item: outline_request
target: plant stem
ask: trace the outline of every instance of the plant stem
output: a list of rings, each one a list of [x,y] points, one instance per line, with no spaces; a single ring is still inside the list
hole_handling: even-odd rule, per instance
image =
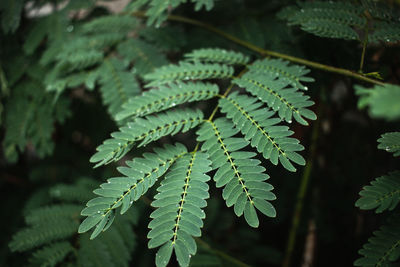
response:
[[[9,94],[9,92],[8,83],[3,70],[2,65],[0,60],[0,79],[1,91],[3,95],[4,96],[8,96]]]
[[[368,41],[369,22],[368,18],[367,17],[365,28],[364,31],[364,36],[362,52],[360,62],[359,73],[363,73],[364,57],[365,59],[366,48]]]
[[[282,267],[289,267],[290,265],[293,252],[295,245],[298,228],[300,221],[305,197],[310,179],[314,160],[315,156],[319,132],[319,127],[321,119],[320,118],[314,123],[312,133],[310,150],[309,155],[306,166],[304,168],[300,186],[297,197],[295,209],[293,213],[291,229],[290,228],[285,255],[282,265]],[[321,116],[321,103],[318,108],[317,115],[319,117]]]
[[[167,20],[181,22],[198,26],[215,33],[242,46],[254,51],[264,56],[269,56],[281,58],[293,62],[302,64],[310,67],[351,77],[356,79],[375,84],[380,85],[384,85],[384,83],[380,81],[370,78],[356,72],[349,70],[335,67],[304,59],[273,51],[267,50],[240,39],[209,24],[196,20],[176,15],[169,15]],[[132,12],[132,15],[139,17],[146,17],[145,13],[140,11]]]
[[[195,237],[196,242],[205,249],[211,252],[212,252],[218,256],[236,265],[236,266],[245,267],[250,267],[250,265],[248,265],[235,258],[234,258],[219,250],[211,248],[211,246],[200,238]]]

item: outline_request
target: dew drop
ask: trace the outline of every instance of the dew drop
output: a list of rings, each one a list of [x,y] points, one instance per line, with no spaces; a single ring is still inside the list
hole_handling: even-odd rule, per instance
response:
[[[289,120],[286,122],[291,123],[292,123],[292,120]]]
[[[133,203],[133,201],[130,201],[130,205],[134,204]]]
[[[390,151],[390,147],[386,147],[385,149],[386,151]]]
[[[307,91],[308,89],[307,85],[306,87],[305,85],[303,89]]]

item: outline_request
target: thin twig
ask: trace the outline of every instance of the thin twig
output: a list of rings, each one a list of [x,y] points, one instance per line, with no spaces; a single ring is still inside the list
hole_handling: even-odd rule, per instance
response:
[[[321,104],[320,104],[317,111],[317,115],[319,118],[313,125],[312,133],[310,150],[306,165],[303,171],[301,182],[296,201],[295,209],[293,213],[292,220],[292,224],[289,233],[285,255],[282,265],[282,267],[289,267],[290,265],[293,252],[295,245],[298,228],[300,222],[304,201],[310,179],[316,152],[317,143],[319,134],[319,127],[321,119]]]
[[[167,20],[181,22],[198,26],[215,33],[242,46],[254,51],[264,56],[269,56],[281,58],[293,62],[302,64],[310,67],[351,77],[356,79],[375,84],[380,85],[384,85],[385,83],[365,76],[356,72],[349,70],[341,68],[331,66],[308,60],[273,51],[267,50],[245,41],[238,38],[211,25],[200,21],[176,15],[169,15]],[[145,12],[137,11],[131,14],[138,17],[146,17]]]
[[[213,248],[207,243],[203,240],[199,238],[195,237],[196,242],[205,249],[209,251],[234,264],[237,266],[244,267],[249,267],[251,266],[245,263],[244,263],[237,259],[232,257],[221,251]]]
[[[362,74],[363,72],[364,61],[365,57],[366,49],[368,41],[369,27],[369,19],[370,17],[368,13],[365,14],[366,18],[366,21],[364,29],[364,37],[362,45],[363,45],[362,50],[362,52],[360,62],[359,73]]]

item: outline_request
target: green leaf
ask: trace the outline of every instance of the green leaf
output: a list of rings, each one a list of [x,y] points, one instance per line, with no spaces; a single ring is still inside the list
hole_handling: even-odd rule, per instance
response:
[[[192,254],[196,253],[196,246],[192,236],[201,236],[200,228],[203,226],[202,219],[205,218],[203,209],[207,204],[205,199],[209,198],[207,181],[211,178],[205,174],[211,169],[207,154],[200,152],[194,152],[190,155],[186,155],[178,159],[171,168],[157,190],[159,193],[154,196],[155,200],[152,202],[152,206],[157,208],[150,216],[152,220],[149,224],[150,231],[148,235],[150,239],[148,244],[149,248],[157,247],[163,245],[162,249],[166,255],[170,255],[171,251],[164,246],[170,245],[174,248],[177,259],[181,266],[185,266],[189,265],[189,261]],[[159,260],[160,266],[165,266],[164,260],[168,257],[163,255],[161,260]]]
[[[197,62],[193,63],[183,62],[178,65],[174,65],[172,64],[158,68],[155,71],[144,76],[145,80],[149,81],[146,87],[159,86],[165,84],[169,84],[174,82],[179,81],[194,79],[199,80],[207,79],[224,78],[228,78],[232,77],[234,70],[231,66],[220,64],[205,64]]]
[[[372,181],[370,186],[364,186],[362,191],[358,194],[362,197],[356,201],[355,205],[361,209],[365,210],[376,209],[376,213],[380,213],[386,210],[393,210],[398,204],[400,200],[400,171],[395,171],[385,176],[379,177]]]
[[[194,62],[198,61],[205,62],[222,63],[234,65],[236,64],[243,65],[247,64],[250,58],[241,53],[217,48],[201,48],[203,49],[198,49],[184,55],[188,60]]]
[[[164,267],[167,266],[168,263],[172,254],[173,248],[172,241],[166,243],[161,247],[160,248],[156,254],[156,266],[160,267]]]
[[[255,199],[259,199],[260,204],[255,208],[263,208],[262,212],[269,216],[274,214],[271,212],[265,213],[267,204],[260,201],[275,200],[275,195],[270,192],[273,188],[269,183],[263,182],[270,177],[264,173],[265,168],[259,165],[261,161],[252,158],[257,154],[240,150],[250,143],[240,138],[233,138],[232,136],[236,135],[238,131],[235,127],[232,122],[224,118],[219,118],[212,122],[208,121],[202,124],[201,128],[197,132],[198,136],[197,141],[203,141],[202,150],[208,153],[213,164],[213,168],[218,169],[213,177],[217,187],[224,187],[223,192],[223,197],[228,207],[234,205],[234,211],[237,216],[241,216],[243,213],[247,204],[252,203]],[[254,227],[255,223],[255,218],[249,221]],[[249,211],[246,211],[247,216],[253,215],[257,217],[256,213],[249,215]]]
[[[398,260],[400,256],[399,246],[400,242],[400,223],[399,216],[396,215],[391,217],[386,224],[383,225],[379,230],[374,232],[372,237],[368,238],[368,243],[364,244],[363,248],[358,251],[362,258],[357,259],[354,263],[355,266],[389,266],[391,262],[394,262]]]
[[[392,152],[394,157],[396,157],[400,156],[400,132],[392,132],[390,133],[386,133],[381,136],[378,140],[379,143],[378,148],[384,150],[388,152]]]
[[[244,216],[247,223],[251,226],[256,228],[259,226],[259,222],[256,211],[253,204],[249,202],[247,202],[244,209]]]
[[[300,25],[302,30],[321,37],[336,38],[350,40],[358,40],[359,38],[357,33],[352,27],[356,26],[363,29],[367,19],[363,15],[363,8],[348,2],[332,2],[314,1],[312,2],[298,2],[297,5],[287,7],[281,11],[278,15],[280,18],[288,20],[288,24],[293,25]]]
[[[178,143],[173,146],[168,144],[161,148],[155,148],[153,153],[144,153],[142,158],[136,158],[131,161],[126,161],[127,167],[119,167],[118,170],[125,177],[117,177],[109,178],[106,183],[101,184],[99,189],[94,190],[94,193],[101,196],[88,201],[85,208],[80,214],[88,216],[85,221],[92,217],[89,221],[89,225],[87,221],[83,227],[85,232],[96,226],[91,238],[95,238],[101,231],[105,231],[112,223],[114,217],[109,218],[117,208],[121,207],[120,213],[123,214],[130,208],[132,204],[148,191],[148,189],[154,185],[158,178],[165,174],[165,173],[176,160],[187,153],[186,147]],[[99,216],[104,216],[103,221],[95,219]]]
[[[95,167],[97,167],[118,160],[128,153],[135,143],[140,147],[157,140],[166,135],[173,135],[179,132],[185,132],[190,129],[195,127],[203,120],[203,113],[199,110],[194,110],[187,109],[183,110],[174,110],[163,113],[156,116],[148,116],[144,118],[139,118],[133,122],[129,122],[126,126],[120,128],[119,132],[115,132],[110,135],[114,138],[105,140],[97,149],[97,153],[91,157],[90,162],[97,163]]]
[[[400,100],[400,86],[391,84],[387,84],[383,85],[376,85],[372,88],[368,88],[368,89],[358,85],[355,86],[355,93],[360,97],[358,103],[359,108],[363,108],[368,107],[371,117],[385,119],[391,121],[400,118],[400,107],[398,104]]]
[[[203,100],[211,98],[218,94],[219,90],[218,86],[214,84],[197,82],[196,84],[191,82],[185,83],[179,82],[165,86],[160,86],[159,89],[154,89],[144,92],[142,95],[132,98],[126,103],[122,107],[123,110],[116,115],[116,119],[120,120],[128,118],[134,119],[135,117],[139,117],[171,108],[184,103]]]
[[[104,217],[102,214],[96,214],[86,218],[80,225],[78,229],[78,233],[82,233],[86,232],[99,223]]]
[[[297,139],[287,137],[294,133],[285,126],[278,126],[279,119],[272,118],[273,112],[264,108],[260,108],[261,104],[254,98],[243,95],[238,95],[236,92],[231,94],[226,98],[220,99],[219,104],[223,113],[234,122],[235,125],[240,129],[246,140],[249,140],[251,146],[256,148],[258,152],[262,153],[265,158],[270,160],[275,166],[279,161],[288,171],[297,171],[292,165],[286,152],[291,152],[291,157],[296,163],[305,164],[304,159],[296,152],[304,149]]]

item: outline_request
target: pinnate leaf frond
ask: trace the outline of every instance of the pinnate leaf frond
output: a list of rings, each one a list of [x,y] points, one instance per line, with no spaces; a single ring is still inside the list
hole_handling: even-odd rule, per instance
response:
[[[201,123],[203,119],[203,113],[199,110],[184,109],[186,110],[173,110],[153,116],[148,116],[144,118],[138,118],[132,122],[128,122],[126,126],[120,128],[119,131],[111,134],[112,138],[104,141],[97,149],[98,152],[91,157],[90,162],[97,163],[96,167],[121,159],[126,153],[128,153],[135,143],[139,146],[143,146],[164,136],[177,134],[179,132],[185,132]]]
[[[91,20],[83,25],[81,31],[87,34],[110,32],[119,32],[126,33],[133,30],[133,29],[137,24],[137,20],[133,16],[127,15],[108,15],[106,16],[102,16]]]
[[[127,167],[118,167],[118,171],[124,176],[119,177],[109,178],[106,183],[101,184],[99,189],[93,191],[98,197],[92,199],[86,204],[86,208],[82,210],[81,215],[87,216],[80,226],[78,231],[81,233],[88,231],[92,228],[96,227],[91,236],[92,239],[105,230],[105,227],[108,221],[112,222],[115,210],[121,206],[120,213],[123,214],[130,208],[132,204],[148,191],[148,189],[154,185],[158,178],[162,176],[175,161],[188,152],[182,144],[177,143],[175,146],[167,145],[163,148],[158,148],[154,149],[155,153],[145,153],[142,158],[135,158],[134,160],[126,162]]]
[[[223,63],[233,65],[246,65],[249,61],[249,57],[241,53],[218,48],[204,48],[202,49],[198,49],[184,55],[189,61],[197,61],[206,62]]]
[[[178,81],[193,79],[200,80],[204,79],[225,78],[231,78],[233,74],[234,70],[231,66],[220,64],[203,63],[197,62],[192,63],[186,62],[180,62],[178,65],[172,64],[161,67],[155,70],[154,72],[147,74],[144,78],[150,82],[145,86],[149,87],[154,86],[158,86],[164,84],[169,84],[173,82]]]
[[[400,23],[397,21],[385,22],[387,21],[375,21],[373,27],[372,32],[368,37],[368,41],[374,43],[381,41],[382,42],[396,42],[400,41]]]
[[[31,263],[36,266],[57,266],[58,263],[62,262],[67,255],[72,252],[73,252],[74,249],[69,242],[61,241],[62,242],[57,242],[50,245],[44,247],[34,252],[31,257],[30,260]]]
[[[382,137],[378,139],[379,144],[377,148],[382,149],[388,152],[392,152],[394,157],[396,157],[400,156],[400,132],[389,132],[391,133],[386,133],[381,136]]]
[[[265,108],[259,108],[263,105],[255,98],[244,95],[238,95],[236,92],[231,94],[226,98],[220,99],[219,104],[223,113],[234,122],[235,125],[240,129],[246,140],[251,140],[250,145],[256,148],[258,152],[263,154],[264,158],[269,159],[275,166],[280,162],[288,171],[297,171],[291,161],[304,166],[305,161],[301,155],[296,152],[305,149],[300,145],[298,139],[288,137],[294,133],[286,126],[277,125],[281,120],[277,118],[270,118],[275,113]]]
[[[155,70],[156,68],[167,64],[168,62],[164,54],[159,51],[155,46],[149,43],[139,39],[129,39],[120,43],[117,48],[118,52],[126,59],[134,62],[132,72],[142,76],[146,74]]]
[[[198,83],[189,82],[185,83],[181,82],[177,82],[169,85],[170,86],[160,86],[159,89],[152,89],[143,93],[139,96],[131,98],[129,101],[122,106],[123,110],[117,114],[116,119],[118,120],[122,120],[128,117],[131,118],[139,117],[170,108],[183,103],[208,99],[216,96],[219,92],[219,88],[216,84],[197,82]]]
[[[150,216],[153,220],[148,224],[151,230],[148,234],[149,242],[147,247],[152,248],[161,246],[156,255],[156,262],[157,266],[167,266],[173,250],[181,267],[189,265],[190,257],[196,253],[197,247],[193,236],[198,237],[201,235],[202,221],[205,217],[205,213],[202,209],[208,205],[205,200],[209,197],[207,181],[211,178],[206,173],[211,169],[207,154],[200,152],[194,152],[190,155],[187,155],[177,160],[157,190],[159,193],[154,196],[155,200],[151,205],[157,208]]]
[[[371,116],[377,118],[383,118],[389,120],[394,120],[400,118],[400,105],[398,104],[400,100],[400,86],[387,83],[383,85],[376,85],[372,88],[366,88],[362,86],[358,85],[354,86],[355,94],[359,96],[358,104],[359,108],[363,108],[368,107]]]
[[[61,217],[60,219],[51,221],[52,222],[40,221],[43,223],[32,226],[19,231],[13,236],[12,240],[9,244],[11,251],[25,251],[55,241],[64,239],[76,233],[77,228],[79,224],[76,216],[74,221],[72,217],[77,215],[71,214],[70,218]]]
[[[354,266],[393,266],[390,263],[398,260],[400,256],[400,221],[399,216],[394,215],[390,218],[387,224],[383,225],[380,229],[374,232],[372,237],[369,238],[367,243],[359,250],[359,254],[364,257],[358,259],[354,262]]]
[[[201,148],[208,153],[213,164],[212,166],[217,170],[213,178],[217,187],[224,187],[222,196],[225,200],[228,207],[234,206],[234,211],[237,216],[243,215],[250,226],[254,227],[258,227],[259,223],[255,209],[259,210],[267,216],[272,217],[276,217],[276,211],[269,201],[276,199],[275,195],[271,191],[273,188],[271,184],[264,182],[270,177],[264,173],[265,168],[259,165],[261,161],[252,158],[257,154],[255,153],[241,150],[250,143],[242,138],[237,138],[233,137],[238,131],[230,121],[224,118],[219,118],[214,122],[208,121],[202,124],[202,127],[197,131],[198,137],[197,141],[205,141]]]
[[[332,38],[338,38],[342,39],[355,40],[359,39],[358,35],[352,27],[357,26],[361,28],[365,25],[366,21],[365,17],[362,16],[363,9],[348,2],[330,2],[315,1],[313,2],[300,2],[295,6],[290,6],[282,10],[279,15],[282,18],[288,20],[289,25],[300,25],[302,30],[303,30],[318,36]]]
[[[365,210],[375,209],[376,213],[380,213],[386,210],[393,210],[398,204],[400,200],[400,171],[396,171],[384,176],[377,178],[371,182],[371,185],[364,186],[362,191],[359,193],[361,197],[355,204],[358,208]]]
[[[266,59],[257,60],[248,66],[250,73],[261,73],[265,75],[265,79],[271,80],[278,79],[282,85],[289,85],[297,89],[304,90],[308,90],[308,87],[303,85],[302,82],[313,82],[314,79],[305,75],[311,71],[304,66],[291,64],[287,61],[280,59],[276,59],[264,58]]]
[[[315,120],[316,116],[314,112],[306,108],[314,104],[314,102],[310,100],[308,96],[297,90],[296,88],[286,87],[286,82],[281,83],[281,80],[274,80],[274,77],[269,77],[264,73],[250,72],[235,80],[233,82],[244,88],[253,95],[265,103],[273,110],[277,112],[280,118],[290,123],[291,123],[293,117],[298,122],[304,125],[308,125],[308,122],[304,118]]]
[[[131,98],[135,96],[140,93],[140,88],[138,83],[135,78],[130,72],[125,69],[124,64],[120,60],[114,59],[106,59],[97,71],[100,78],[100,89],[104,103],[108,106],[109,113],[113,116],[121,109],[121,105],[125,103]]]

